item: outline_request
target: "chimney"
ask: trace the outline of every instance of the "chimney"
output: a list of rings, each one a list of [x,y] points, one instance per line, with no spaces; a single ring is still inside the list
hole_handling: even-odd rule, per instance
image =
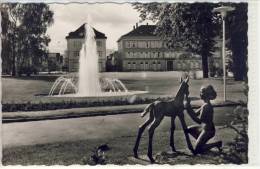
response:
[[[136,28],[138,28],[138,23],[136,23]]]
[[[133,26],[133,30],[135,30],[135,26]]]

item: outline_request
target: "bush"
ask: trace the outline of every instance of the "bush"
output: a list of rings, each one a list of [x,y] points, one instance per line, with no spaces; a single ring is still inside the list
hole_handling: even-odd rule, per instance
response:
[[[209,73],[210,77],[215,77],[216,73],[216,68],[213,64],[210,68],[209,66]]]
[[[226,150],[225,148],[224,159],[234,163],[236,164],[240,164],[247,163],[248,161],[248,140],[249,142],[248,133],[248,109],[245,107],[239,106],[237,107],[236,107],[232,115],[234,120],[230,123],[225,126],[225,128],[229,128],[233,130],[236,134],[235,138],[230,143],[229,141],[228,146]]]
[[[216,68],[216,74],[218,77],[223,76],[223,69],[221,68]]]
[[[25,75],[30,76],[32,74],[38,74],[38,69],[34,66],[25,66],[21,67],[18,71],[18,73],[21,77],[21,75]]]
[[[124,105],[141,104],[145,104],[150,103],[156,100],[162,100],[159,98],[145,98],[137,97],[131,103],[130,101],[126,99],[110,100],[88,101],[76,101],[70,100],[72,101],[66,101],[51,103],[41,103],[43,102],[35,103],[28,102],[26,103],[6,103],[2,104],[2,111],[4,112],[8,112],[27,111],[35,111],[54,110],[59,109],[78,108],[90,107],[107,106],[115,106]]]
[[[225,159],[232,162],[236,164],[248,163],[248,144],[249,140],[248,135],[248,115],[249,113],[247,107],[239,106],[237,106],[231,115],[233,119],[230,123],[225,126],[224,128],[229,128],[233,130],[236,134],[235,138],[230,142],[228,143],[228,147],[225,154],[224,155],[224,159]],[[249,88],[248,87],[247,81],[245,81],[244,86],[244,90],[243,90],[245,95],[248,96],[248,92]],[[248,104],[244,103],[242,104],[246,105]]]

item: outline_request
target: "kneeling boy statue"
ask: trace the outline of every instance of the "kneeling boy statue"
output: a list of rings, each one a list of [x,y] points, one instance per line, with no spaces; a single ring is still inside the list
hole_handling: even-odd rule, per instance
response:
[[[187,132],[193,136],[196,140],[194,151],[194,154],[197,154],[202,153],[211,149],[215,147],[219,149],[219,151],[221,151],[222,143],[222,141],[220,141],[212,143],[207,144],[208,141],[215,136],[215,126],[213,120],[213,113],[214,115],[213,107],[210,101],[215,99],[217,95],[212,85],[208,85],[206,86],[201,88],[200,91],[200,97],[203,101],[204,103],[198,110],[194,111],[191,106],[190,104],[190,100],[187,100],[187,104],[186,102],[185,107],[186,108],[188,113],[194,121],[198,123],[199,125],[188,126]]]

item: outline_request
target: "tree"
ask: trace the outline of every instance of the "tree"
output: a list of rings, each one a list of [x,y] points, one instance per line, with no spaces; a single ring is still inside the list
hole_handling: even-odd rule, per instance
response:
[[[46,35],[47,27],[53,23],[53,12],[50,10],[48,5],[42,3],[36,4],[5,3],[7,4],[1,4],[1,13],[7,16],[2,18],[3,20],[2,27],[6,28],[7,31],[3,32],[3,36],[5,40],[3,46],[7,47],[3,49],[3,54],[6,56],[2,59],[10,59],[12,68],[12,75],[15,76],[24,69],[28,70],[39,66],[41,61],[43,57],[47,57],[47,48],[50,38]]]
[[[1,21],[2,35],[4,35],[5,36],[1,36],[2,46],[1,54],[2,60],[2,72],[5,73],[9,74],[11,71],[11,67],[9,65],[13,64],[12,63],[11,49],[11,45],[9,39],[10,39],[10,34],[8,32],[8,26],[10,23],[8,19],[8,15],[6,10],[1,8]],[[9,37],[7,37],[8,35]]]
[[[228,4],[224,4],[226,5],[235,7],[235,10],[231,12],[227,15],[226,21],[227,25],[227,30],[226,35],[229,40],[228,47],[232,52],[232,71],[234,75],[235,80],[245,80],[247,76],[247,58],[248,50],[247,52],[248,40],[248,35],[247,37],[248,29],[248,24],[247,22],[248,18],[247,14],[248,8],[248,4],[246,3],[230,3]]]
[[[168,47],[177,49],[180,48],[188,51],[193,52],[202,56],[202,65],[204,79],[208,77],[208,59],[212,54],[213,49],[214,45],[214,39],[213,39],[216,35],[216,26],[217,22],[215,22],[216,15],[212,11],[214,7],[214,4],[208,3],[149,3],[143,4],[139,3],[135,3],[134,6],[135,9],[140,12],[140,18],[143,20],[149,19],[155,21],[157,26],[156,33],[157,34],[167,41]]]

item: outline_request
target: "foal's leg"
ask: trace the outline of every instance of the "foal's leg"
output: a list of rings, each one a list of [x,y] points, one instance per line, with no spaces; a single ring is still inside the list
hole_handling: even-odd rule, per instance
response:
[[[187,126],[185,121],[183,112],[178,115],[179,118],[184,132],[187,144],[188,147],[190,151],[194,154],[194,150],[189,137],[187,130]]]
[[[170,145],[172,149],[172,151],[176,152],[175,146],[174,143],[174,138],[175,124],[175,120],[176,116],[172,116],[171,118],[171,122],[170,137]]]
[[[152,156],[152,145],[154,132],[157,127],[158,127],[161,122],[163,118],[163,116],[159,116],[161,117],[155,117],[154,121],[153,122],[149,128],[148,130],[149,136],[148,152],[147,155],[151,162],[152,163],[156,162],[155,161]]]
[[[135,145],[133,149],[135,159],[136,158],[138,158],[138,154],[137,153],[140,141],[142,134],[147,126],[154,120],[154,117],[152,112],[150,112],[150,116],[143,124],[139,126],[138,134],[136,140]]]

